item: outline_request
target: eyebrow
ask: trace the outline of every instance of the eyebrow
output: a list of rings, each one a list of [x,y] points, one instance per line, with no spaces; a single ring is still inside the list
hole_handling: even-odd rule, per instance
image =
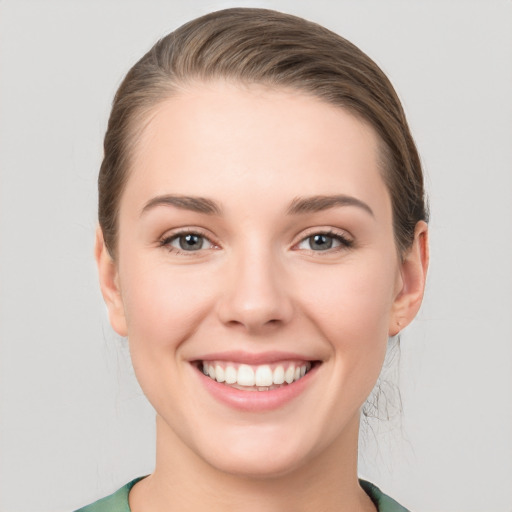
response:
[[[352,196],[342,195],[320,195],[305,197],[297,197],[291,203],[287,211],[287,215],[292,215],[318,212],[340,206],[354,206],[362,209],[374,217],[373,211],[366,203]],[[222,210],[218,204],[213,200],[201,197],[176,195],[162,195],[151,199],[146,203],[141,212],[141,215],[149,210],[159,206],[173,206],[181,209],[188,210],[209,215],[221,215]]]
[[[161,195],[163,196],[158,196],[148,201],[143,208],[141,212],[141,215],[149,210],[159,206],[173,206],[182,209],[210,215],[221,215],[221,209],[218,204],[211,200],[206,198],[192,196],[172,195]]]
[[[316,195],[318,196],[302,197],[295,198],[290,205],[287,213],[291,215],[296,214],[313,213],[318,212],[339,206],[354,206],[362,209],[374,217],[374,213],[368,204],[352,196],[344,195]]]

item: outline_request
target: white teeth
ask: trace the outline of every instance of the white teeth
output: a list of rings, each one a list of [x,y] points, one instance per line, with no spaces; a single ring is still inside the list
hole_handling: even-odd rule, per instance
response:
[[[285,374],[283,366],[277,366],[274,371],[273,374],[273,383],[279,385],[284,383],[285,379]]]
[[[255,386],[255,375],[253,370],[250,366],[242,364],[238,367],[237,384],[244,386]]]
[[[273,371],[270,365],[260,365],[253,367],[246,364],[240,364],[237,369],[234,364],[211,363],[205,361],[202,365],[202,370],[205,375],[220,383],[238,386],[255,388],[259,391],[268,391],[284,384],[285,383],[290,384],[302,378],[311,369],[312,365],[308,362],[300,366],[290,363],[286,370],[284,365],[279,365],[275,367]]]
[[[225,382],[228,384],[233,384],[237,382],[237,373],[236,369],[232,366],[227,366],[225,372]]]
[[[285,375],[285,381],[289,384],[290,384],[294,381],[295,373],[295,368],[292,366],[291,366],[286,370]]]
[[[216,381],[221,383],[225,381],[225,374],[224,370],[221,365],[216,365],[215,368]]]
[[[273,376],[272,371],[268,365],[263,365],[258,367],[255,373],[255,382],[256,386],[271,386],[273,383]]]

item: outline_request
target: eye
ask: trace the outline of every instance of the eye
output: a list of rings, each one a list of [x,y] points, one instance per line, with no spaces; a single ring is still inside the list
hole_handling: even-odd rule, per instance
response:
[[[308,250],[317,252],[340,248],[341,247],[352,247],[352,242],[340,234],[330,233],[321,233],[315,233],[299,242],[297,246],[298,249]]]
[[[196,252],[201,250],[214,248],[214,244],[206,237],[200,234],[192,232],[183,232],[167,237],[160,242],[160,245],[167,248],[172,252]]]

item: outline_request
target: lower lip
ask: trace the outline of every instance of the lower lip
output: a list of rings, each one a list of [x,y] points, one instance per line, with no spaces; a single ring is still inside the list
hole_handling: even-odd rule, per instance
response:
[[[302,378],[294,382],[269,391],[244,391],[216,381],[205,375],[198,369],[196,373],[207,390],[215,399],[233,408],[238,409],[243,411],[256,412],[268,411],[280,408],[293,400],[303,393],[310,384],[319,366],[315,365]]]

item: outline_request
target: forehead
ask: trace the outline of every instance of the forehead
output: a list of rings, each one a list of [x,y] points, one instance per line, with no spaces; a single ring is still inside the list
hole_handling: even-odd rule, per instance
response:
[[[279,186],[287,195],[330,194],[337,188],[336,192],[359,196],[376,195],[387,196],[380,169],[379,140],[373,128],[347,111],[300,91],[224,82],[214,82],[206,84],[194,84],[156,105],[147,118],[134,149],[128,185],[140,191],[144,190],[149,194],[174,192],[208,196],[221,185],[224,191],[239,189],[262,193],[269,192],[272,187]]]

